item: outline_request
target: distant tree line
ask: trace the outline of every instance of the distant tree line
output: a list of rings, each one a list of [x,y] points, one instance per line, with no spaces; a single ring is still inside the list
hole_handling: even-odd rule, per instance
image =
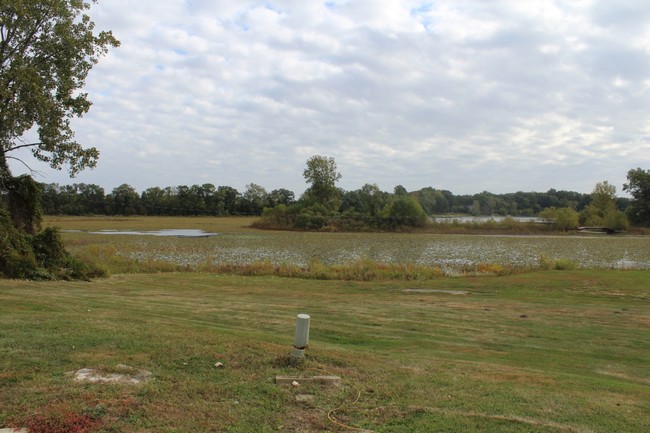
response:
[[[272,208],[282,204],[286,206],[309,200],[306,196],[296,199],[294,192],[286,189],[277,189],[270,192],[258,184],[249,184],[243,192],[229,186],[216,187],[209,183],[200,185],[165,187],[151,187],[140,193],[128,184],[120,185],[108,193],[100,185],[80,183],[67,185],[51,184],[41,184],[41,196],[43,212],[47,215],[147,215],[155,216],[230,215],[261,215],[265,208]],[[455,195],[449,191],[428,187],[410,192],[400,185],[396,186],[393,192],[382,191],[376,184],[365,184],[360,189],[349,191],[338,189],[338,212],[355,212],[375,217],[394,197],[407,196],[414,197],[427,215],[442,215],[447,214],[533,216],[550,207],[574,209],[579,212],[592,202],[591,195],[571,191],[523,192],[495,194],[486,191],[468,195]],[[629,204],[629,199],[617,198],[617,209],[624,210]]]
[[[151,187],[139,194],[135,188],[127,184],[120,185],[107,194],[103,188],[97,185],[83,183],[66,185],[52,184],[41,184],[41,201],[44,214],[49,215],[116,215],[131,216],[135,215],[152,216],[187,216],[208,215],[217,216],[240,215],[260,215],[265,207],[272,207],[282,204],[288,205],[295,202],[294,192],[284,189],[279,189],[268,192],[262,187],[253,183],[249,184],[243,193],[229,186],[216,186],[209,183],[189,186],[185,185],[170,187]]]
[[[590,194],[551,189],[546,192],[522,192],[495,194],[485,191],[476,194],[456,195],[449,191],[428,187],[409,192],[400,184],[391,192],[382,191],[376,184],[365,184],[360,189],[347,191],[337,187],[336,183],[340,178],[334,159],[322,156],[313,156],[308,161],[303,175],[310,186],[298,199],[291,190],[277,189],[269,192],[263,187],[254,183],[248,184],[242,193],[230,186],[216,186],[212,184],[151,187],[140,193],[130,185],[122,184],[107,194],[99,185],[81,183],[72,185],[40,184],[42,211],[47,215],[197,216],[201,215],[224,216],[234,215],[263,216],[261,226],[281,228],[321,229],[325,227],[349,230],[373,228],[394,229],[403,226],[425,226],[430,216],[454,214],[482,216],[537,216],[561,229],[570,229],[582,225],[611,227],[619,230],[627,228],[628,220],[637,225],[650,225],[649,193],[650,189],[650,170],[630,170],[624,190],[630,192],[632,199],[617,197],[615,187],[606,181],[598,183]]]

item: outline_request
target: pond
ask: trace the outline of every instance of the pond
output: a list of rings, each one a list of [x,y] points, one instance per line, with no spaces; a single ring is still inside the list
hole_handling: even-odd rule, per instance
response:
[[[433,221],[443,223],[450,223],[454,222],[461,223],[484,223],[490,221],[501,222],[507,219],[513,220],[519,222],[542,222],[543,220],[537,217],[530,217],[514,216],[516,217],[495,215],[489,216],[466,216],[468,215],[454,216],[439,215],[433,217]]]
[[[90,234],[115,235],[136,235],[157,236],[168,237],[191,238],[201,238],[219,235],[216,233],[211,233],[196,229],[163,229],[165,230],[149,231],[129,231],[107,230],[85,232]]]

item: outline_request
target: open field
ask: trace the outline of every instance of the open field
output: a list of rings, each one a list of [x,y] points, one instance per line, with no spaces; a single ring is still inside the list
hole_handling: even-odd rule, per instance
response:
[[[376,233],[313,233],[260,231],[249,228],[251,218],[65,218],[46,218],[46,225],[59,226],[69,250],[81,257],[92,258],[114,275],[90,282],[33,282],[0,280],[0,427],[31,426],[34,433],[77,432],[333,432],[356,431],[391,432],[635,432],[650,431],[650,238],[627,236],[482,236]],[[298,267],[323,268],[323,275],[339,266],[366,266],[349,280],[373,279],[378,268],[386,270],[388,281],[324,281],[272,276],[273,269]],[[122,364],[152,372],[152,379],[139,385],[74,382],[67,372],[90,367],[107,374],[123,372]],[[498,277],[440,278],[435,269],[457,276],[464,269],[533,269],[546,260],[568,260],[586,269],[572,271],[528,272]],[[297,313],[309,313],[313,319],[307,361],[295,367],[288,360]],[[162,229],[198,229],[219,234],[209,239],[87,233],[100,230],[147,231]],[[275,385],[274,376],[340,375],[342,387],[305,384],[298,387]],[[228,265],[250,265],[264,276],[248,277],[207,272]],[[401,265],[410,278],[398,278]]]
[[[441,279],[412,282],[368,282],[322,281],[269,277],[243,277],[196,273],[118,275],[91,282],[33,282],[0,280],[0,427],[26,425],[30,420],[85,419],[98,432],[353,432],[339,424],[377,432],[650,432],[650,271],[549,271],[499,277]],[[152,371],[153,379],[140,385],[74,383],[65,372],[87,367],[112,372],[119,363]],[[287,363],[297,312],[313,317],[307,362],[296,368]],[[305,385],[297,387],[275,385],[272,379],[277,375],[340,375],[344,384],[342,388]],[[304,402],[296,401],[297,394],[314,396]],[[79,421],[73,431],[84,432]]]
[[[315,260],[326,265],[336,265],[365,260],[381,263],[406,264],[440,268],[444,273],[453,275],[463,269],[475,267],[481,264],[493,264],[514,269],[529,269],[539,267],[541,258],[570,261],[583,268],[620,269],[650,269],[650,236],[564,235],[549,236],[447,235],[424,233],[330,233],[263,231],[248,227],[254,218],[155,218],[150,217],[116,218],[49,217],[45,224],[57,226],[64,230],[96,231],[101,230],[119,230],[199,229],[220,234],[214,237],[197,239],[73,232],[63,233],[67,246],[74,253],[102,260],[110,272],[144,271],[147,266],[154,270],[177,269],[211,269],[222,264],[248,264],[264,261],[274,265],[306,266]]]

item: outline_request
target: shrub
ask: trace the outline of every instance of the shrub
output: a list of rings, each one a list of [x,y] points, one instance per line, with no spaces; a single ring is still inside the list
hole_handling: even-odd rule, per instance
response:
[[[422,227],[426,225],[427,217],[420,204],[415,197],[408,195],[404,195],[402,196],[397,196],[392,202],[387,205],[387,213],[389,225],[415,227]]]
[[[0,261],[0,274],[8,278],[45,280],[58,279],[89,279],[95,277],[105,276],[106,272],[96,266],[90,261],[84,261],[71,256],[65,249],[60,233],[54,228],[48,228],[32,236],[14,227],[6,211],[0,209]]]
[[[541,269],[548,270],[574,270],[578,268],[578,265],[574,261],[567,259],[552,259],[545,255],[541,255],[539,261]]]
[[[539,216],[547,223],[551,224],[552,228],[558,230],[573,230],[577,229],[579,225],[580,215],[577,211],[567,207],[558,209],[554,207],[543,209]]]
[[[33,236],[32,241],[32,247],[37,263],[41,266],[47,268],[52,268],[60,266],[66,259],[68,255],[66,251],[60,235],[56,228],[49,227]]]
[[[29,278],[36,267],[36,261],[31,247],[29,235],[16,229],[7,211],[0,208],[0,273],[10,278]]]
[[[300,229],[315,230],[324,228],[328,223],[331,217],[331,213],[324,205],[316,204],[302,209],[296,218],[295,227]]]
[[[608,228],[615,230],[628,230],[629,226],[628,218],[624,212],[616,210],[611,210],[604,215],[603,220],[603,225]]]

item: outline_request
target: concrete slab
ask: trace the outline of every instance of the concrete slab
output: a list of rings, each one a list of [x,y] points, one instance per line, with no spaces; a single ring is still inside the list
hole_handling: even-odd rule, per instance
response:
[[[281,385],[291,385],[294,381],[300,384],[315,384],[326,385],[339,386],[341,383],[341,378],[337,376],[316,376],[310,377],[288,376],[279,375],[275,377],[275,383]]]
[[[72,376],[75,381],[98,383],[116,383],[137,385],[146,382],[152,375],[152,373],[146,370],[138,370],[132,367],[121,364],[117,366],[118,373],[107,373],[96,369],[88,368],[84,368],[76,371],[66,372],[66,375]]]
[[[302,403],[306,403],[314,401],[315,397],[314,395],[310,394],[297,394],[295,397],[296,402]]]
[[[439,293],[455,295],[465,295],[470,293],[468,291],[460,290],[452,290],[430,289],[404,289],[403,292],[410,293]]]

